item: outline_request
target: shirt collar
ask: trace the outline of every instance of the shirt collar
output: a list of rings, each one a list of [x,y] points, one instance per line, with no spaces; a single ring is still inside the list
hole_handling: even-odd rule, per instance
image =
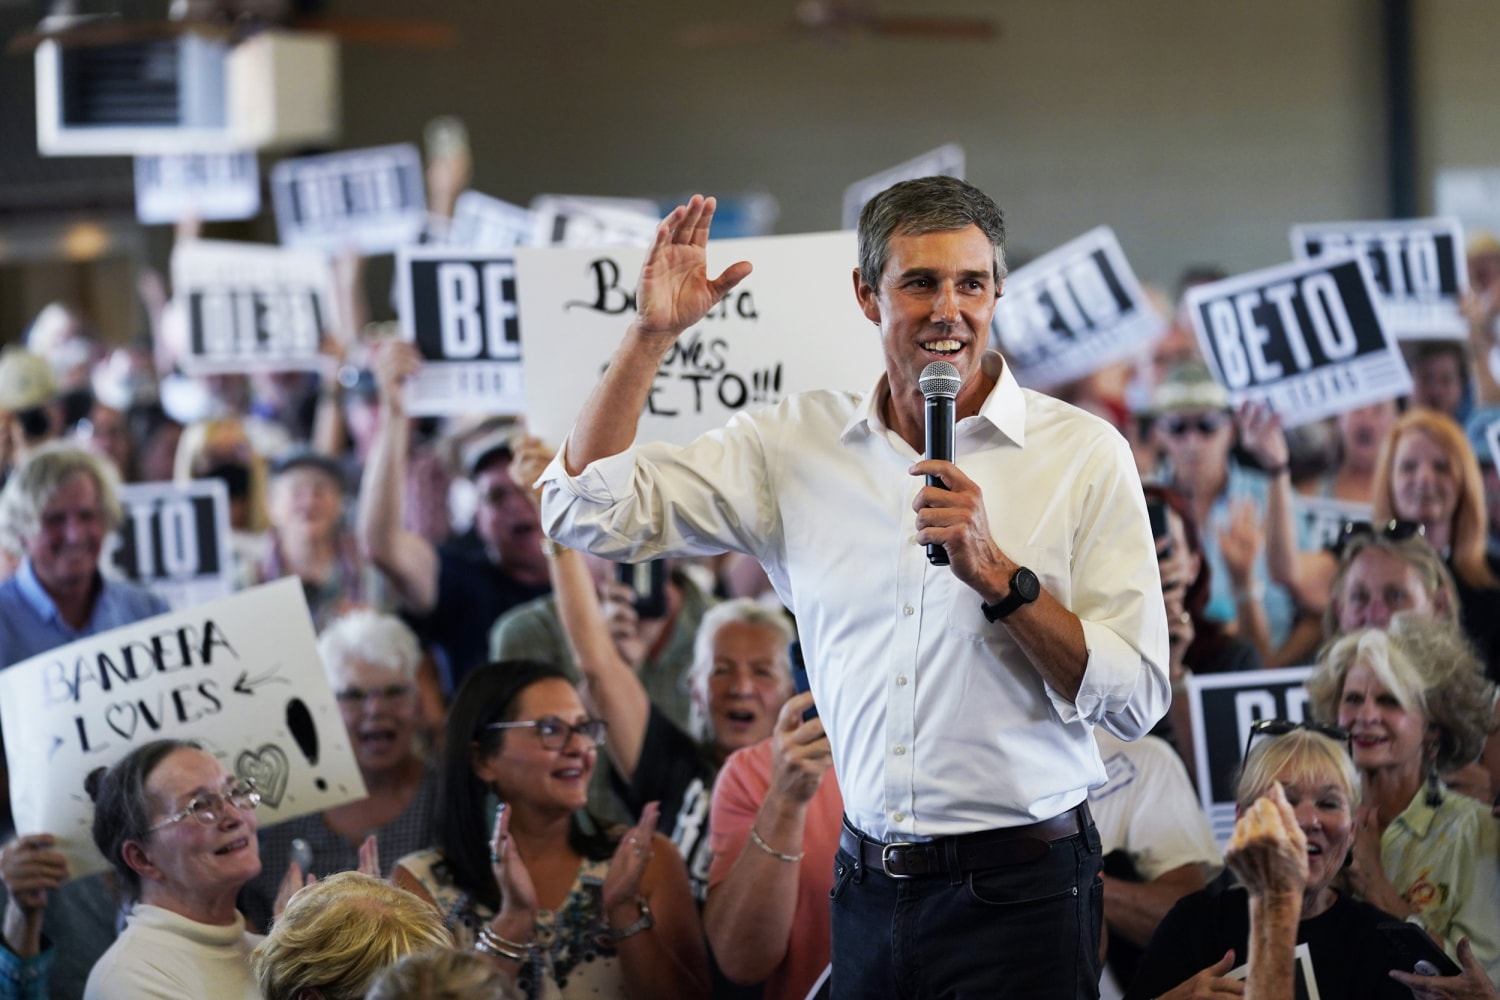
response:
[[[43,587],[36,575],[28,556],[23,560],[15,575],[18,590],[22,598],[40,619],[47,622],[61,622],[60,614],[55,603]]]
[[[1399,814],[1395,821],[1407,826],[1417,838],[1425,838],[1429,830],[1437,819],[1437,808],[1428,803],[1428,786],[1424,780],[1408,807]],[[1445,789],[1443,795],[1456,794]]]
[[[995,380],[995,385],[980,407],[978,417],[992,425],[1016,444],[1025,447],[1025,398],[1011,370],[999,353],[992,350],[984,353],[981,360],[982,371]],[[864,395],[864,405],[853,414],[841,432],[840,440],[846,444],[857,434],[885,433],[888,429],[883,420],[882,413],[890,392],[888,375],[882,372],[872,390]]]

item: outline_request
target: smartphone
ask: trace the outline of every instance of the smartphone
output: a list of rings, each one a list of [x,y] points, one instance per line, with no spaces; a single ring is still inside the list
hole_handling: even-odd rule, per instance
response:
[[[1148,499],[1147,504],[1147,512],[1153,539],[1157,541],[1167,537],[1169,533],[1168,516],[1168,507],[1166,501],[1159,499]],[[1173,545],[1169,542],[1167,546],[1159,551],[1158,560],[1169,559],[1173,554]]]
[[[667,611],[667,568],[665,560],[654,560],[643,563],[633,564],[617,564],[616,577],[618,581],[630,587],[634,595],[633,606],[640,619],[659,619],[665,616]]]
[[[810,691],[808,674],[802,652],[800,641],[795,640],[790,643],[788,652],[792,676],[796,692],[800,693]],[[803,721],[808,721],[819,716],[815,705],[803,711]]]
[[[1463,971],[1433,940],[1422,928],[1409,922],[1392,920],[1379,923],[1376,927],[1391,948],[1395,959],[1395,967],[1418,975],[1433,976],[1459,976]]]

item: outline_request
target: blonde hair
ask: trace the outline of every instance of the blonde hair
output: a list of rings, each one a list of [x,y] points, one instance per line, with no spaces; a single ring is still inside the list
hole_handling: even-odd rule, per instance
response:
[[[489,962],[472,952],[445,950],[409,955],[382,972],[370,987],[363,1000],[509,1000],[520,995],[508,978]]]
[[[1457,477],[1457,505],[1452,518],[1450,562],[1456,577],[1473,587],[1496,587],[1500,583],[1489,569],[1486,561],[1487,519],[1482,478],[1476,457],[1461,427],[1447,415],[1425,408],[1414,408],[1401,416],[1391,427],[1381,445],[1372,486],[1373,520],[1378,524],[1396,518],[1393,490],[1393,467],[1395,452],[1404,435],[1415,432],[1424,434],[1448,455]]]
[[[264,456],[257,452],[245,431],[243,422],[237,418],[213,418],[188,425],[182,430],[174,460],[173,481],[180,484],[204,477],[208,470],[200,467],[200,460],[204,457],[211,438],[222,433],[232,435],[243,441],[247,454],[246,463],[249,479],[249,492],[246,498],[247,522],[243,530],[254,532],[265,532],[270,525],[267,501],[268,470]]]
[[[1348,672],[1356,665],[1365,665],[1405,709],[1420,711],[1440,733],[1433,764],[1442,773],[1477,760],[1492,725],[1495,688],[1484,676],[1483,669],[1458,627],[1409,613],[1396,615],[1387,629],[1367,628],[1350,633],[1326,647],[1306,685],[1315,718],[1334,725]]]
[[[360,1000],[376,975],[408,954],[453,947],[453,940],[437,908],[409,892],[357,871],[343,871],[299,890],[250,957],[251,969],[266,1000],[295,1000],[303,990],[315,990],[323,1000]]]
[[[1282,735],[1263,739],[1252,747],[1243,764],[1236,790],[1236,804],[1243,811],[1270,789],[1277,781],[1316,786],[1327,784],[1330,777],[1345,791],[1352,812],[1360,800],[1360,784],[1358,775],[1346,747],[1327,735],[1310,729],[1296,729]]]
[[[1377,549],[1397,559],[1415,570],[1431,601],[1436,606],[1439,619],[1455,627],[1459,625],[1459,599],[1452,574],[1435,549],[1420,535],[1398,540],[1381,535],[1358,536],[1346,544],[1331,586],[1332,598],[1324,611],[1322,626],[1323,639],[1330,640],[1337,636],[1346,580],[1359,556],[1368,550]]]

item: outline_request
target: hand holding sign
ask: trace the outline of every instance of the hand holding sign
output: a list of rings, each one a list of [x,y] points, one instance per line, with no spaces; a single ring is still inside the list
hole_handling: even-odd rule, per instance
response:
[[[632,325],[635,332],[648,337],[663,336],[673,339],[703,319],[711,309],[751,273],[752,267],[746,260],[732,264],[713,280],[708,279],[706,246],[716,203],[714,198],[694,195],[687,205],[678,206],[661,222],[642,268],[637,298],[637,317]]]

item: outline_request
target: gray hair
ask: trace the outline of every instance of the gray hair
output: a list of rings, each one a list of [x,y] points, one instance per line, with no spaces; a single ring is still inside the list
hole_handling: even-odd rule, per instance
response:
[[[409,627],[396,616],[362,608],[347,613],[334,620],[318,637],[318,651],[325,671],[331,683],[337,684],[337,672],[350,660],[359,660],[375,666],[399,672],[408,681],[414,680],[421,660],[421,651],[417,638]]]
[[[890,238],[896,234],[913,235],[961,230],[973,225],[980,229],[994,246],[994,276],[997,288],[1007,273],[1005,261],[1005,230],[1002,212],[992,199],[976,187],[956,178],[932,176],[898,183],[871,198],[861,212],[858,224],[858,247],[861,279],[871,288],[877,288],[888,259]]]
[[[113,868],[128,899],[139,899],[142,887],[141,875],[124,859],[124,848],[130,842],[144,843],[151,835],[152,808],[146,785],[155,769],[171,754],[182,749],[202,750],[201,744],[191,740],[162,739],[140,745],[107,769],[103,767],[96,768],[85,780],[85,789],[95,804],[91,833],[96,846]]]
[[[1492,725],[1495,686],[1485,678],[1483,668],[1458,627],[1407,612],[1394,616],[1388,629],[1366,628],[1348,634],[1326,647],[1306,685],[1315,717],[1320,721],[1335,724],[1347,674],[1358,663],[1368,667],[1404,709],[1421,711],[1440,733],[1434,763],[1441,773],[1477,760]]]
[[[363,1000],[506,1000],[520,995],[506,976],[497,968],[475,953],[446,949],[408,955],[382,972],[370,986]]]
[[[710,737],[708,720],[702,709],[708,700],[708,683],[713,671],[715,656],[714,647],[718,632],[729,624],[740,623],[765,626],[776,632],[782,641],[777,652],[777,661],[789,668],[788,647],[797,635],[784,611],[767,607],[750,598],[737,598],[714,605],[702,618],[694,639],[694,656],[688,672],[689,687],[694,696],[689,724],[691,736],[703,741]]]
[[[123,521],[124,513],[118,498],[115,471],[105,460],[71,442],[53,442],[34,451],[13,473],[0,494],[0,537],[22,541],[34,537],[40,526],[42,512],[67,480],[80,473],[89,475],[95,481],[99,494],[101,516],[107,531],[115,530]]]

